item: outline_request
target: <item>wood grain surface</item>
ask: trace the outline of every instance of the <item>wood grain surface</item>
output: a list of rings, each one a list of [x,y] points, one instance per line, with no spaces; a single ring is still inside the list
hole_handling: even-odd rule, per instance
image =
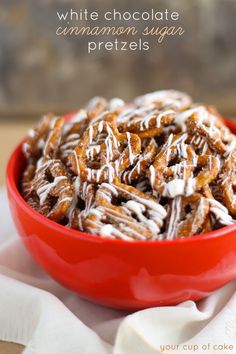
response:
[[[193,95],[195,99],[216,104],[223,113],[230,114],[236,113],[236,38],[235,33],[236,0],[139,0],[135,1],[119,0],[87,0],[79,1],[51,0],[37,1],[1,0],[0,8],[0,114],[24,114],[28,117],[35,113],[51,110],[63,111],[77,108],[93,95],[118,96],[129,99],[138,94],[158,89],[173,88],[184,90]],[[177,24],[185,29],[184,36],[169,38],[158,46],[153,38],[150,51],[120,52],[98,52],[88,55],[87,50],[88,37],[70,36],[61,37],[56,35],[56,29],[61,24],[57,17],[57,11],[64,12],[71,8],[78,11],[85,8],[102,12],[115,8],[122,11],[144,11],[149,9],[177,11],[181,14]],[[95,41],[109,41],[115,39],[108,36],[98,36]],[[90,22],[79,23],[72,21],[69,25],[88,26],[95,25]],[[143,29],[143,21],[137,21],[136,26]],[[160,24],[154,22],[154,26],[166,26],[165,22]],[[107,25],[101,20],[98,25],[102,26]],[[125,36],[120,40],[133,40]],[[173,26],[171,20],[167,25]]]
[[[4,342],[0,341],[0,354],[21,354],[24,348],[24,346],[17,344],[8,342]]]

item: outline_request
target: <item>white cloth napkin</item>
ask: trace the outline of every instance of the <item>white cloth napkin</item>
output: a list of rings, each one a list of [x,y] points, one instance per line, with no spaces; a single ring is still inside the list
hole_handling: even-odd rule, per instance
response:
[[[196,303],[188,301],[177,306],[161,307],[153,308],[129,314],[122,311],[113,310],[94,304],[82,299],[55,282],[37,266],[22,244],[16,233],[8,210],[6,193],[3,189],[0,193],[1,224],[0,229],[0,340],[16,342],[25,345],[24,354],[140,354],[154,354],[165,353],[179,354],[198,353],[217,354],[236,353],[236,281],[232,282],[223,288],[217,291],[206,299]]]

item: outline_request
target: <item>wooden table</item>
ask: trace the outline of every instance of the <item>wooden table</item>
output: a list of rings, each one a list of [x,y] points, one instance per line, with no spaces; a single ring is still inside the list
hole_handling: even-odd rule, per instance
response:
[[[24,348],[22,345],[17,344],[13,343],[3,342],[0,341],[0,353],[5,354],[21,354]]]

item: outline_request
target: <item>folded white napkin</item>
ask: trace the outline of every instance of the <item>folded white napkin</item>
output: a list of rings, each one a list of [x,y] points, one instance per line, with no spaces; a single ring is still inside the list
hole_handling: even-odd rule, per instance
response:
[[[37,266],[28,253],[17,236],[9,214],[7,203],[6,193],[3,189],[0,193],[0,209],[2,213],[0,231],[0,340],[11,341],[25,345],[24,354],[111,354],[148,354],[169,353],[176,354],[201,353],[221,354],[236,353],[236,281],[232,282],[223,288],[217,291],[206,299],[196,303],[188,301],[176,306],[153,308],[129,314],[99,306],[82,299],[55,282]]]

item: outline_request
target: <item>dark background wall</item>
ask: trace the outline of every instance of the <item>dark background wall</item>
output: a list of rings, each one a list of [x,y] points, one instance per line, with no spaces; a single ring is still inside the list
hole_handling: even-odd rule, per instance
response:
[[[143,1],[105,0],[98,1],[94,0],[0,0],[0,117],[33,117],[42,112],[50,110],[59,111],[74,110],[94,95],[117,96],[128,99],[138,94],[162,88],[174,88],[184,90],[192,94],[197,100],[206,101],[216,104],[223,113],[231,115],[236,113],[236,0],[147,0]],[[121,53],[103,52],[88,56],[86,46],[87,38],[69,37],[64,38],[56,36],[55,31],[59,23],[56,12],[71,7],[78,9],[82,8],[97,9],[113,8],[130,10],[155,8],[161,10],[166,8],[179,11],[181,18],[178,24],[185,28],[185,34],[179,38],[172,38],[146,52]]]

